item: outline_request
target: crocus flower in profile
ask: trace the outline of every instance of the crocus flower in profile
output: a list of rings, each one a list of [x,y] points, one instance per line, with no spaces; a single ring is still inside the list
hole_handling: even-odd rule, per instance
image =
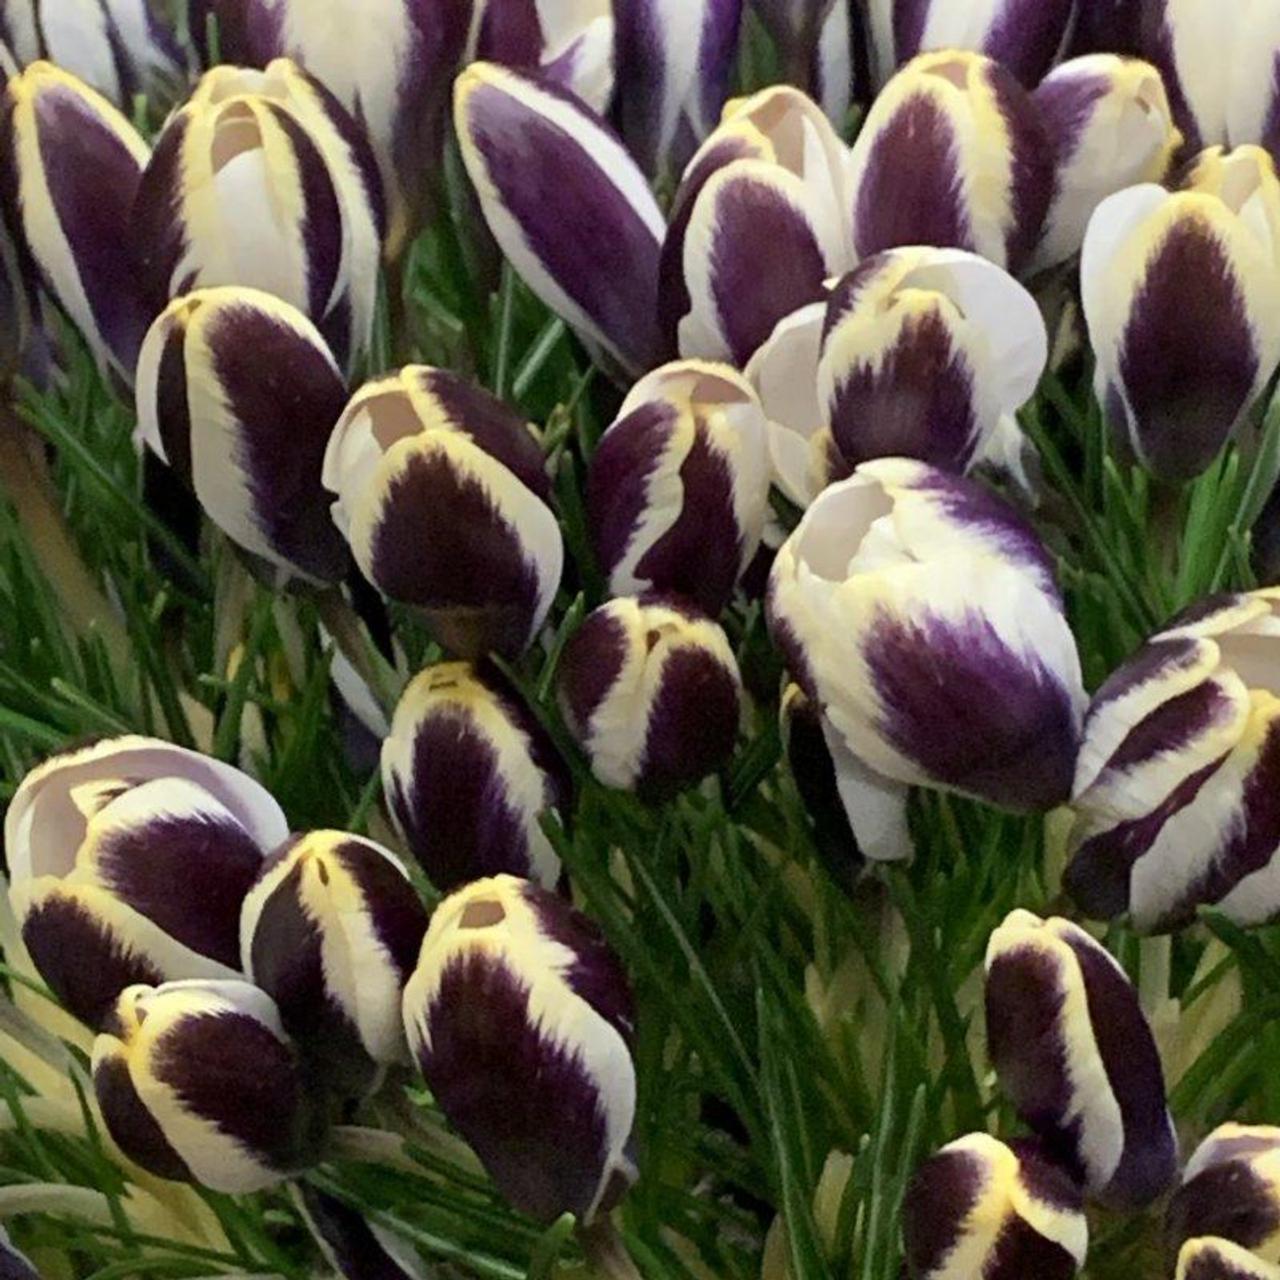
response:
[[[0,187],[6,218],[25,268],[63,309],[89,345],[101,367],[111,369],[125,384],[131,383],[140,345],[150,320],[130,254],[133,203],[151,152],[131,124],[111,103],[79,79],[48,62],[37,61],[8,81],[0,127]]]
[[[908,786],[919,785],[960,792],[1019,813],[1050,810],[1069,798],[1084,699],[1078,655],[1053,578],[1052,563],[1034,531],[1012,509],[976,483],[906,458],[867,462],[819,496],[778,554],[769,581],[768,611],[771,630],[792,674],[821,710],[858,843],[869,858],[896,859],[910,852],[903,809]]]
[[[152,986],[134,985],[123,992],[109,1022],[93,1044],[93,1085],[107,1130],[125,1155],[149,1172],[167,1180],[191,1182],[228,1194],[248,1194],[278,1185],[316,1159],[321,1134],[298,1054],[283,1029],[277,1008],[269,996],[248,982],[195,980]]]
[[[1184,1170],[1181,1185],[1170,1202],[1166,1222],[1166,1237],[1171,1250],[1180,1249],[1186,1242],[1203,1237],[1216,1237],[1236,1244],[1270,1265],[1280,1264],[1280,1128],[1227,1123],[1212,1132],[1198,1148]]]
[[[1114,429],[1146,468],[1161,479],[1181,482],[1205,471],[1245,418],[1280,363],[1280,244],[1274,210],[1280,202],[1280,184],[1269,155],[1249,147],[1192,172],[1190,186],[1174,193],[1152,184],[1130,188],[1102,202],[1088,225],[1081,265],[1084,310],[1097,363],[1095,390]]]
[[[728,94],[738,47],[744,0],[615,0],[619,89],[617,111],[624,140],[647,173],[660,176],[675,167],[678,172],[717,123]]]
[[[54,756],[24,777],[5,817],[5,846],[11,878],[11,900],[34,964],[62,1004],[89,1026],[100,1026],[125,986],[183,978],[235,976],[239,969],[239,925],[242,900],[258,876],[264,856],[288,836],[288,825],[278,805],[258,783],[230,766],[160,740],[127,735]]]
[[[535,637],[553,603],[564,563],[561,530],[549,505],[550,487],[540,446],[525,421],[496,398],[457,375],[434,368],[411,366],[360,388],[343,413],[329,442],[322,483],[338,497],[331,510],[367,580],[389,597],[421,609],[440,642],[462,657],[478,657],[493,649],[512,656],[523,652]]]
[[[629,985],[621,965],[595,927],[557,895],[508,875],[475,882],[444,901],[433,915],[416,970],[404,994],[404,1019],[410,1045],[430,1090],[446,1116],[476,1152],[504,1196],[519,1210],[546,1223],[570,1212],[586,1223],[618,1202],[636,1176],[628,1148],[636,1107],[636,1081],[631,1052],[633,1017]]]
[[[455,89],[455,122],[465,164],[488,226],[509,261],[535,294],[594,347],[633,377],[658,364],[662,354],[657,318],[658,265],[666,222],[643,173],[610,128],[582,102],[556,86],[493,63],[474,63],[458,78]]]
[[[248,288],[202,289],[171,302],[149,330],[137,367],[138,439],[192,489],[207,515],[240,547],[287,574],[315,583],[335,583],[345,576],[351,561],[343,538],[333,524],[320,474],[329,436],[346,403],[346,387],[336,362],[313,322],[278,297]]]
[[[1024,1280],[1033,1275],[1039,1280],[1071,1280],[1084,1264],[1088,1246],[1088,1230],[1082,1195],[1070,1175],[1033,1142],[1024,1141],[1008,1145],[984,1133],[974,1133],[949,1144],[923,1164],[908,1187],[903,1207],[903,1232],[909,1280]]]
[[[1033,267],[1048,268],[1073,256],[1081,249],[1091,214],[1105,198],[1137,184],[1163,181],[1182,142],[1160,74],[1150,63],[1109,54],[1100,54],[1071,60],[1050,73],[1033,94],[1054,148],[1056,166],[1053,200],[1044,232],[1033,259]]]
[[[1259,1258],[1248,1250],[1228,1240],[1211,1237],[1202,1237],[1186,1242],[1178,1256],[1175,1280],[1280,1280],[1280,1267]]]
[[[660,304],[664,337],[686,357],[726,360],[742,368],[782,319],[800,307],[824,296],[824,282],[854,265],[842,195],[847,153],[819,106],[796,88],[777,86],[728,105],[723,120],[688,165],[673,205],[671,227],[663,248]],[[772,246],[768,255],[758,252],[761,244]]]
[[[992,934],[986,957],[986,1011],[988,1046],[1001,1086],[1026,1122],[1078,1178],[1090,1198],[1113,1209],[1134,1210],[1150,1204],[1168,1189],[1177,1175],[1177,1140],[1167,1106],[1162,1069],[1155,1042],[1131,982],[1109,953],[1081,928],[1063,919],[1044,920],[1018,909]]]
[[[436,887],[448,893],[471,881],[496,874],[510,873],[554,890],[561,877],[560,861],[540,822],[548,812],[566,812],[571,794],[567,771],[546,731],[494,667],[454,662],[427,667],[405,688],[381,752],[384,790],[390,815],[408,848]]]
[[[570,729],[587,755],[597,779],[609,786],[661,797],[693,784],[729,762],[739,728],[741,685],[736,660],[723,629],[696,609],[674,597],[616,598],[589,615],[566,646],[558,673],[560,702]]]
[[[659,368],[634,386],[592,457],[587,488],[588,517],[597,558],[614,595],[640,594],[650,590],[683,595],[714,616],[721,612],[759,548],[768,510],[769,474],[764,413],[750,384],[732,367],[700,361],[682,361]]]
[[[242,285],[270,292],[312,317],[344,364],[352,352],[366,347],[372,334],[384,217],[381,183],[366,135],[328,90],[288,59],[277,59],[263,71],[221,66],[205,74],[189,101],[166,124],[138,191],[134,233],[144,281],[156,312],[170,299],[199,287]]]
[[[1139,932],[1161,932],[1192,922],[1200,906],[1212,906],[1243,926],[1262,924],[1280,915],[1280,831],[1270,803],[1280,779],[1280,689],[1269,665],[1273,651],[1280,655],[1280,590],[1212,598],[1189,611],[1156,636],[1101,687],[1089,709],[1076,777],[1067,889],[1087,915],[1103,919],[1128,914]]]
[[[982,54],[950,50],[918,56],[897,73],[874,102],[851,153],[849,184],[854,245],[859,259],[890,248],[912,245],[961,248],[977,253],[1017,274],[1028,264],[1041,235],[1053,195],[1054,157],[1041,114],[1011,72]]]

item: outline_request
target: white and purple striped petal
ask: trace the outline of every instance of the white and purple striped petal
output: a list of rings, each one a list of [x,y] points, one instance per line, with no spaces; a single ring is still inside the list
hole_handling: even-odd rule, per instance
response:
[[[1202,1237],[1186,1242],[1178,1256],[1175,1280],[1280,1280],[1280,1267],[1259,1258],[1248,1250],[1228,1240],[1212,1237]]]

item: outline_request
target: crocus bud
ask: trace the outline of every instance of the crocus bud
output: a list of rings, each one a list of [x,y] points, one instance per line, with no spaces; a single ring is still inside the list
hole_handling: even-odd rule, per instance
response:
[[[102,369],[111,368],[125,384],[132,381],[138,351],[150,320],[129,252],[134,200],[150,151],[122,113],[76,77],[42,60],[8,81],[0,129],[0,185],[7,222],[32,271],[84,337]]]
[[[658,264],[666,223],[644,175],[606,124],[580,101],[554,85],[491,63],[476,63],[459,76],[455,89],[455,121],[463,158],[489,229],[516,271],[536,295],[592,345],[600,348],[633,377],[651,368],[661,357],[657,318]]]
[[[921,1166],[907,1190],[903,1208],[903,1236],[910,1280],[1015,1280],[1071,1280],[1086,1261],[1088,1230],[1081,1193],[1067,1172],[1051,1161],[1033,1141],[1007,1144],[977,1132],[948,1145]]]
[[[53,757],[27,775],[12,799],[5,820],[5,846],[11,877],[11,897],[27,948],[45,982],[71,1012],[91,1026],[100,1026],[125,986],[177,978],[234,976],[239,970],[239,923],[242,900],[256,879],[264,856],[288,836],[288,825],[278,805],[258,783],[228,765],[155,739],[126,735]]]
[[[316,831],[289,841],[271,856],[244,902],[240,927],[241,960],[246,976],[276,1001],[284,1027],[308,1058],[336,1071],[339,1087],[349,1082],[356,1088],[370,1081],[373,1068],[406,1061],[400,1006],[404,986],[413,970],[427,925],[427,914],[402,866],[387,850],[372,841],[336,831]]]
[[[543,1222],[569,1212],[586,1222],[612,1207],[636,1177],[628,1147],[635,1113],[636,1081],[630,1046],[633,1030],[631,996],[625,972],[595,926],[556,895],[514,877],[502,876],[473,883],[443,902],[433,915],[417,968],[405,991],[404,1018],[410,1045],[430,1090],[450,1121],[473,1148],[504,1196],[518,1209]]]
[[[574,94],[592,110],[604,113],[614,92],[615,21],[613,0],[560,0],[550,4],[543,0],[473,0],[472,30],[468,59],[492,62],[527,71]]]
[[[1277,200],[1277,175],[1269,157],[1255,148],[1231,158],[1232,180],[1219,190],[1197,189],[1171,193],[1156,185],[1137,186],[1104,200],[1089,223],[1081,264],[1082,301],[1096,360],[1095,390],[1113,427],[1151,473],[1170,482],[1191,479],[1208,468],[1261,394],[1280,361],[1280,247],[1270,213]]]
[[[1127,912],[1140,932],[1166,931],[1193,922],[1198,907],[1209,904],[1243,926],[1262,924],[1280,915],[1280,832],[1270,814],[1270,799],[1280,781],[1280,709],[1267,663],[1279,649],[1280,590],[1206,600],[1157,635],[1101,687],[1089,709],[1076,776],[1067,888],[1080,907],[1093,918],[1111,918]]]
[[[549,506],[550,485],[539,443],[520,416],[476,385],[445,371],[415,365],[364,386],[348,404],[331,436],[324,461],[323,484],[338,497],[331,511],[366,579],[390,598],[420,608],[439,641],[461,656],[477,657],[491,650],[517,656],[531,643],[554,601],[563,568],[563,544],[557,519]]]
[[[41,1280],[40,1275],[28,1259],[14,1247],[7,1232],[0,1228],[0,1280]]]
[[[346,1280],[433,1280],[433,1274],[416,1252],[402,1239],[373,1222],[362,1212],[304,1182],[298,1182],[293,1189],[294,1199],[323,1255],[336,1274]]]
[[[639,594],[649,590],[684,595],[713,616],[721,612],[759,548],[768,510],[769,473],[764,413],[750,384],[733,368],[695,360],[666,365],[635,384],[592,457],[587,489],[587,506],[595,553],[614,595]]]
[[[1155,1042],[1131,982],[1107,951],[1076,925],[1059,918],[1044,920],[1018,909],[992,934],[986,957],[986,1009],[988,1048],[1002,1087],[1026,1123],[1069,1165],[1091,1198],[1111,1208],[1131,1210],[1146,1206],[1166,1191],[1177,1175],[1177,1141],[1167,1106],[1162,1068]]]
[[[663,796],[697,782],[729,762],[739,725],[741,684],[736,660],[723,629],[696,609],[674,598],[647,597],[615,599],[590,614],[566,646],[559,670],[560,701],[568,726],[589,758],[595,777],[610,787]]]
[[[282,1026],[278,1010],[269,996],[245,981],[190,981],[132,986],[122,993],[110,1022],[94,1043],[92,1068],[95,1092],[107,1129],[120,1149],[138,1165],[161,1178],[195,1183],[228,1194],[248,1194],[272,1187],[308,1165],[317,1155],[318,1126],[298,1057]]]
[[[1259,1258],[1249,1251],[1230,1241],[1211,1237],[1204,1237],[1187,1241],[1178,1256],[1175,1280],[1280,1280],[1280,1268]]]
[[[880,0],[868,6],[873,74],[877,85],[883,85],[900,66],[922,53],[956,49],[982,53],[1002,64],[1029,89],[1034,88],[1058,59],[1072,18],[1073,0],[910,0]],[[1102,0],[1087,0],[1086,8]]]
[[[1177,1251],[1188,1241],[1208,1235],[1235,1243],[1269,1264],[1280,1264],[1280,1128],[1229,1123],[1219,1127],[1201,1144],[1185,1168],[1181,1185],[1170,1203],[1166,1221],[1167,1239],[1172,1251]]]
[[[368,139],[330,92],[288,59],[275,60],[263,71],[221,66],[206,74],[185,106],[167,121],[138,193],[135,242],[155,312],[170,299],[198,287],[241,285],[262,289],[292,304],[315,321],[342,362],[371,340],[384,217],[381,185]]]
[[[1065,802],[1070,792],[1084,698],[1078,655],[1053,579],[1052,563],[1034,531],[1012,509],[976,483],[905,458],[864,463],[850,478],[823,491],[778,554],[770,581],[768,607],[771,631],[794,677],[822,709],[836,736],[875,782],[889,786],[921,785],[960,792],[1017,812],[1045,811]]]
[[[346,387],[335,360],[314,323],[286,302],[258,290],[228,287],[195,291],[172,302],[151,326],[139,358],[137,383],[138,439],[192,489],[206,513],[237,545],[288,573],[312,582],[333,583],[345,576],[350,559],[341,533],[334,527],[320,473],[329,436],[346,403]]]
[[[672,208],[672,224],[663,248],[660,305],[664,335],[686,357],[726,360],[743,367],[783,317],[823,296],[823,282],[853,265],[842,195],[847,153],[819,106],[798,90],[778,85],[727,106],[724,119],[689,164]],[[770,254],[759,254],[760,244],[770,244]]]
[[[726,100],[737,53],[744,0],[614,0],[618,26],[617,48],[619,88],[617,109],[624,139],[647,173],[657,175],[682,168],[717,123]]]
[[[550,812],[566,812],[571,795],[568,774],[550,737],[496,669],[464,663],[440,663],[423,670],[404,690],[381,754],[384,790],[391,817],[408,848],[436,887],[447,893],[484,876],[509,873],[554,889],[561,878],[560,861],[540,822]]]
[[[854,246],[860,258],[894,247],[916,245],[960,248],[975,252],[1016,273],[1028,263],[1039,240],[1053,195],[1054,157],[1040,113],[1015,77],[997,62],[977,53],[949,51],[920,55],[896,74],[875,101],[850,156],[850,183]]]
[[[1056,161],[1053,199],[1044,233],[1032,263],[1037,268],[1049,268],[1074,256],[1082,246],[1089,219],[1102,200],[1131,186],[1163,180],[1181,143],[1161,76],[1151,64],[1110,54],[1098,54],[1066,62],[1047,77],[1033,95],[1051,139]]]

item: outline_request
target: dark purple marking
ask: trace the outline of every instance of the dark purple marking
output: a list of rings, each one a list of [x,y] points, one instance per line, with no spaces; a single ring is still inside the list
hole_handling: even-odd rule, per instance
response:
[[[1200,658],[1200,643],[1191,637],[1153,640],[1140,649],[1107,679],[1095,695],[1090,707],[1087,720],[1102,716],[1109,707],[1141,686],[1153,681],[1171,678],[1177,672],[1195,666]],[[1221,602],[1213,605],[1210,612],[1217,612]]]
[[[1139,11],[1137,17],[1129,19],[1137,25],[1138,54],[1156,66],[1164,82],[1174,121],[1183,135],[1184,143],[1174,162],[1178,162],[1200,154],[1210,140],[1204,138],[1182,82],[1175,53],[1173,34],[1167,4],[1156,0],[1143,0],[1135,6]]]
[[[617,0],[614,6],[616,27],[615,60],[617,74],[616,113],[621,133],[635,159],[649,177],[657,176],[664,160],[660,153],[663,107],[671,88],[667,82],[669,75],[660,18],[653,0]]]
[[[987,35],[982,51],[1006,67],[1029,89],[1034,89],[1056,61],[1072,18],[1075,0],[1006,0]]]
[[[1208,1236],[1229,1240],[1247,1249],[1256,1249],[1280,1232],[1280,1205],[1268,1180],[1257,1173],[1242,1159],[1229,1159],[1208,1168],[1177,1190],[1168,1208],[1165,1225],[1166,1241],[1171,1255],[1175,1255],[1187,1240]]]
[[[1261,1265],[1256,1268],[1251,1265],[1247,1271],[1226,1258],[1218,1247],[1210,1243],[1207,1249],[1201,1250],[1186,1268],[1183,1280],[1259,1280],[1262,1274]]]
[[[348,1280],[418,1280],[403,1269],[384,1248],[363,1214],[331,1196],[317,1190],[303,1181],[298,1186],[304,1202],[308,1222],[341,1275]]]
[[[409,880],[388,858],[360,841],[350,840],[337,845],[331,854],[344,868],[356,884],[366,905],[376,938],[387,951],[403,985],[415,970],[428,922],[426,910]]]
[[[1051,77],[1032,94],[1032,101],[1041,114],[1050,139],[1059,172],[1071,162],[1084,138],[1088,125],[1093,118],[1097,104],[1107,96],[1110,86],[1109,78],[1101,73],[1090,75],[1060,75]]]
[[[605,607],[587,617],[565,646],[557,675],[560,700],[571,728],[580,740],[590,733],[590,721],[620,675],[629,649],[627,630],[624,623]]]
[[[1068,55],[1074,57],[1096,52],[1108,52],[1131,56],[1139,53],[1139,22],[1142,6],[1138,0],[1091,0],[1088,4],[1077,6],[1076,21]]]
[[[1012,168],[1012,196],[1013,218],[1006,235],[1006,256],[1009,272],[1016,274],[1026,265],[1039,242],[1054,194],[1056,168],[1052,143],[1036,106],[1013,74],[998,63],[989,63],[985,73],[1008,131]],[[1035,4],[1048,7],[1050,0],[1031,0]]]
[[[152,1113],[142,1101],[132,1081],[126,1057],[117,1052],[100,1060],[93,1073],[94,1091],[107,1128],[119,1148],[131,1159],[156,1176],[173,1181],[192,1182],[194,1178],[185,1162],[174,1149]]]
[[[694,91],[700,98],[702,118],[710,123],[718,121],[731,91],[732,78],[738,51],[745,0],[706,0]],[[686,155],[676,154],[676,164],[685,164],[693,153],[691,148]]]
[[[828,297],[822,332],[822,343],[824,347],[834,330],[858,307],[864,293],[880,274],[892,266],[894,261],[893,255],[887,252],[872,255],[840,279]]]
[[[1085,1208],[1083,1189],[1068,1169],[1059,1162],[1046,1145],[1037,1138],[1016,1138],[1007,1143],[1019,1159],[1019,1180],[1029,1195],[1035,1199],[1060,1211],[1083,1214]]]
[[[1200,685],[1159,705],[1132,728],[1105,766],[1104,772],[1133,769],[1160,754],[1174,752],[1189,745],[1213,727],[1230,720],[1237,710],[1239,704],[1217,683],[1206,681]]]
[[[1025,1221],[1015,1215],[1009,1215],[997,1236],[982,1271],[983,1280],[1025,1280],[1033,1276],[1038,1280],[1074,1280],[1078,1270],[1075,1258],[1063,1247],[1041,1235]]]
[[[164,343],[157,373],[155,396],[155,409],[160,438],[169,467],[190,488],[193,484],[191,422],[188,394],[185,349],[188,315],[176,316]]]
[[[981,1199],[991,1173],[975,1153],[967,1151],[943,1151],[934,1155],[919,1167],[907,1189],[902,1208],[903,1241],[908,1269],[912,1277],[928,1277],[939,1273],[952,1253],[964,1238],[967,1219]]]
[[[187,242],[182,210],[183,193],[182,172],[183,150],[192,113],[187,107],[173,115],[160,133],[148,164],[141,177],[131,209],[129,239],[130,261],[135,263],[146,314],[154,319],[173,297],[184,291],[186,283],[174,279],[186,250]]]
[[[478,40],[477,56],[482,59],[501,63],[514,68],[533,69],[538,67],[544,51],[544,36],[535,0],[500,0],[486,5]]]

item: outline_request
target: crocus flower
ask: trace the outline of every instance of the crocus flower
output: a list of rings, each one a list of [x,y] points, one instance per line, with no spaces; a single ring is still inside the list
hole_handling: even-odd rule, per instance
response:
[[[404,1018],[410,1045],[430,1090],[448,1118],[475,1151],[504,1196],[519,1210],[547,1223],[570,1211],[586,1222],[614,1205],[636,1176],[628,1148],[636,1105],[636,1082],[630,1047],[633,1031],[631,996],[624,970],[594,925],[556,895],[508,875],[475,882],[444,901],[433,915],[416,970],[405,991]]]
[[[728,92],[737,52],[744,0],[614,0],[618,28],[617,45],[619,90],[617,108],[623,138],[646,172],[655,176],[683,166],[719,120]]]
[[[400,1007],[404,987],[413,970],[427,925],[427,913],[399,861],[374,841],[335,831],[316,831],[292,839],[272,854],[243,904],[240,934],[242,967],[247,977],[276,1001],[284,1028],[331,1087],[368,1085],[376,1068],[407,1061]]]
[[[542,301],[625,371],[636,377],[662,358],[657,319],[658,264],[666,223],[644,175],[608,126],[579,100],[554,85],[493,63],[476,63],[459,76],[455,89],[455,121],[463,158],[489,229],[516,271]]]
[[[1167,1190],[1177,1175],[1177,1141],[1167,1106],[1160,1057],[1134,988],[1119,965],[1088,933],[1064,919],[1042,919],[1022,910],[1013,912],[991,936],[986,959],[986,1009],[988,1048],[1001,1085],[1023,1119],[1078,1176],[1090,1198],[1114,1209],[1136,1210],[1150,1204]]]
[[[975,252],[1016,273],[1028,263],[1041,235],[1053,194],[1054,164],[1052,149],[1040,112],[1011,72],[982,54],[952,51],[920,55],[896,74],[875,101],[851,153],[849,184],[854,246],[859,257],[910,244],[960,248]]]
[[[683,355],[745,365],[783,317],[823,296],[824,281],[854,265],[842,196],[847,153],[821,109],[799,90],[781,85],[728,105],[723,121],[690,162],[672,207],[672,224],[663,248],[660,305],[664,336]]]
[[[589,615],[566,646],[558,673],[560,702],[570,729],[587,755],[597,778],[608,786],[662,796],[697,782],[728,762],[736,739],[740,712],[740,678],[735,657],[723,630],[698,610],[671,596],[615,599]]]
[[[192,489],[205,512],[237,545],[289,574],[314,583],[341,581],[350,563],[346,545],[330,516],[328,496],[321,483],[321,469],[329,436],[347,401],[344,380],[319,331],[306,316],[278,298],[250,288],[202,289],[171,302],[149,331],[137,366],[138,439]]]
[[[764,413],[750,384],[732,367],[700,361],[682,361],[662,367],[635,385],[592,457],[587,488],[587,506],[594,549],[613,595],[627,595],[652,590],[682,594],[714,616],[720,613],[758,551],[768,511],[769,474]]]
[[[454,374],[425,367],[409,367],[363,387],[349,403],[330,439],[323,470],[323,484],[338,497],[332,512],[367,580],[391,598],[420,608],[440,641],[462,657],[477,657],[493,649],[517,655],[531,643],[553,603],[562,572],[564,543],[549,502],[550,486],[539,444],[522,418],[486,392]]]
[[[1141,185],[1112,196],[1098,207],[1088,227],[1081,266],[1084,309],[1097,362],[1095,390],[1115,430],[1153,475],[1173,482],[1192,478],[1207,468],[1246,416],[1280,363],[1280,226],[1272,219],[1280,194],[1275,168],[1265,153],[1253,147],[1221,160],[1210,171],[1193,171],[1191,187],[1172,193],[1156,185]],[[1222,180],[1222,167],[1229,166],[1230,180]]]
[[[1184,1170],[1182,1181],[1168,1208],[1166,1237],[1172,1249],[1178,1249],[1189,1240],[1210,1236],[1230,1241],[1270,1264],[1280,1264],[1280,1129],[1266,1126],[1250,1126],[1228,1123],[1213,1131],[1198,1148]]]
[[[239,925],[242,900],[258,876],[264,856],[288,836],[288,825],[278,805],[258,783],[230,766],[159,740],[127,735],[54,756],[24,777],[5,817],[5,846],[11,877],[11,898],[28,951],[45,982],[71,1012],[91,1026],[100,1026],[125,986],[182,978],[231,978],[239,971]]]
[[[319,1136],[299,1057],[283,1029],[277,1008],[269,996],[247,982],[192,980],[158,986],[134,985],[123,992],[106,1028],[96,1039],[93,1052],[93,1085],[107,1130],[125,1155],[149,1172],[167,1180],[191,1182],[229,1194],[248,1194],[275,1186],[314,1160]]]
[[[323,1255],[336,1274],[346,1280],[432,1280],[432,1274],[416,1251],[401,1238],[381,1227],[358,1210],[304,1182],[298,1182],[294,1189],[295,1201]]]
[[[1108,53],[1074,59],[1049,74],[1033,94],[1052,142],[1056,163],[1053,200],[1044,232],[1032,264],[1044,269],[1071,258],[1080,250],[1092,212],[1107,197],[1137,184],[1163,181],[1182,142],[1160,74],[1151,64]]]
[[[1085,1263],[1089,1235],[1082,1196],[1069,1174],[1046,1157],[1034,1142],[1004,1143],[986,1134],[975,1133],[949,1144],[923,1164],[908,1187],[903,1207],[903,1233],[910,1280],[1024,1280],[1033,1275],[1039,1280],[1071,1280]]]
[[[7,221],[27,268],[77,327],[103,368],[110,368],[126,383],[131,382],[139,348],[150,320],[129,254],[133,204],[150,151],[124,116],[104,98],[73,75],[40,60],[7,82],[0,131],[0,185]]]
[[[852,100],[854,71],[854,19],[849,0],[754,0],[754,7],[774,43],[781,64],[782,78],[812,96],[836,126],[842,125]]]
[[[184,73],[183,57],[173,29],[160,17],[161,7],[150,0],[0,0],[0,38],[22,67],[45,58],[88,84],[120,107],[128,109],[137,94],[171,89]]]
[[[1012,509],[976,483],[908,459],[885,459],[865,464],[818,496],[776,558],[768,590],[770,628],[793,676],[822,711],[859,843],[867,857],[896,858],[909,851],[902,811],[907,786],[921,785],[959,792],[1020,813],[1049,810],[1068,799],[1084,700],[1078,656],[1053,579],[1052,563],[1033,530]]]
[[[1178,618],[1111,676],[1095,696],[1086,721],[1076,780],[1067,887],[1084,912],[1099,919],[1127,913],[1140,932],[1167,931],[1193,921],[1198,906],[1211,905],[1243,926],[1265,923],[1280,914],[1280,829],[1272,815],[1271,798],[1280,781],[1280,707],[1268,661],[1280,635],[1280,590],[1211,598]]]
[[[1058,59],[1071,22],[1075,0],[868,0],[873,76],[877,85],[883,85],[900,66],[922,53],[956,49],[983,53],[1004,65],[1028,88],[1034,88]],[[1084,8],[1104,0],[1088,0]]]
[[[535,73],[544,80],[564,87],[596,112],[604,112],[613,94],[616,32],[613,0],[472,0],[473,12],[468,60],[490,61]]]
[[[559,859],[540,822],[547,812],[567,812],[571,789],[566,770],[545,730],[496,670],[467,663],[441,663],[426,668],[404,690],[381,754],[384,790],[390,814],[407,847],[435,886],[447,893],[484,876],[509,873],[554,889],[562,876]]]
[[[314,320],[342,361],[368,344],[372,333],[384,216],[381,185],[366,135],[329,91],[288,59],[277,59],[263,71],[222,66],[206,73],[188,102],[165,125],[137,195],[135,237],[144,278],[155,312],[172,298],[198,287],[241,285],[261,289],[289,302]]]
[[[1178,1256],[1175,1280],[1280,1280],[1280,1267],[1265,1261],[1231,1241],[1209,1236],[1187,1241]]]

